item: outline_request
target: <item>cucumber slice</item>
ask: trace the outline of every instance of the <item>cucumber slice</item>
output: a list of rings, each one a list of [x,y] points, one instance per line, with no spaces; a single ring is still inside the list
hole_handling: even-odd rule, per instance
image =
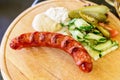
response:
[[[73,30],[77,27],[73,24],[69,26],[68,28],[69,30]]]
[[[96,34],[101,35],[100,31],[95,29],[94,28],[93,33]]]
[[[95,50],[88,46],[84,46],[87,51],[91,57],[95,60],[99,60],[97,59],[101,58],[100,52]]]
[[[106,40],[106,38],[102,36],[94,34],[95,33],[88,33],[85,37],[85,39],[89,39],[96,40],[99,42],[105,42]]]
[[[117,41],[113,41],[113,46],[117,45],[118,47],[119,45],[119,43]]]
[[[97,45],[98,46],[94,46],[94,49],[97,50],[101,51],[105,50],[109,48],[113,45],[111,40],[109,40],[105,42]]]
[[[82,33],[78,30],[69,30],[69,31],[72,35],[73,38],[78,41],[78,39],[83,39],[84,35],[83,33]]]
[[[75,18],[71,20],[68,22],[68,25],[74,24],[74,22],[78,19]]]
[[[104,56],[109,53],[115,50],[120,46],[118,44],[115,40],[112,44],[112,46],[101,52],[101,51],[96,50],[91,47],[87,45],[84,45],[85,48],[91,57],[95,60],[97,60],[103,56]],[[110,43],[110,41],[106,42],[109,43]],[[112,42],[112,41],[111,40],[111,42]]]
[[[79,29],[81,31],[88,31],[92,30],[93,27],[91,26],[80,26]]]
[[[80,30],[85,31],[89,31],[94,27],[92,26],[82,19],[77,19],[74,23],[76,27]]]
[[[120,46],[117,45],[115,45],[110,48],[100,53],[103,57],[104,56],[109,53],[115,50]]]
[[[81,26],[90,26],[90,24],[89,24],[85,21],[82,19],[76,19],[76,21],[74,23],[77,28],[79,28]]]

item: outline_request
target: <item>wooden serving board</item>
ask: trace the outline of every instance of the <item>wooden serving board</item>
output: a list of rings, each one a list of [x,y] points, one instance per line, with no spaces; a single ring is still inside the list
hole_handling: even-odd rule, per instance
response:
[[[81,7],[86,4],[91,2],[84,1],[86,2],[79,1],[67,0],[61,1],[63,0],[54,1],[50,0],[52,1],[47,1],[40,3],[35,6],[28,9],[18,16],[9,27],[6,33],[3,38],[1,45],[1,69],[7,79],[8,80],[120,80],[120,48],[115,51],[96,61],[93,61],[93,68],[92,72],[88,73],[85,73],[80,70],[79,69],[75,64],[71,56],[70,56],[63,51],[58,49],[51,48],[45,47],[39,47],[35,48],[35,47],[25,49],[17,50],[12,50],[9,46],[11,39],[23,33],[29,32],[33,32],[34,30],[32,27],[32,23],[34,16],[44,11],[51,7],[64,7],[69,9],[70,10],[76,9]],[[108,19],[110,22],[110,26],[116,29],[120,32],[120,22],[113,14],[109,13]],[[120,45],[120,33],[118,36],[113,39],[118,40],[118,41]]]

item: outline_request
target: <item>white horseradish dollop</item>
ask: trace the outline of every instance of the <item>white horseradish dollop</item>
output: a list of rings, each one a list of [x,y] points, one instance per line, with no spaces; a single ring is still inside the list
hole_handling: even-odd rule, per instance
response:
[[[58,23],[65,22],[65,21],[68,17],[68,10],[66,8],[62,7],[54,7],[56,8],[51,8],[46,11],[45,14],[53,20],[57,22]]]
[[[66,8],[62,7],[56,7],[54,8],[50,8],[44,12],[36,15],[33,20],[32,25],[33,29],[35,29],[37,31],[45,31],[56,32],[62,29],[62,25],[61,27],[60,23],[64,23],[68,18],[68,10]]]

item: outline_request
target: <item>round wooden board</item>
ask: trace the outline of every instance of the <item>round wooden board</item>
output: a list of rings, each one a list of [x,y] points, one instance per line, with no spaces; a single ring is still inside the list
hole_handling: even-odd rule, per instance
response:
[[[3,72],[6,76],[7,80],[120,80],[120,48],[115,51],[96,61],[93,61],[93,68],[92,72],[88,73],[85,73],[79,70],[79,69],[75,64],[72,58],[73,57],[71,57],[63,51],[58,49],[43,47],[42,47],[34,48],[36,47],[18,50],[12,50],[9,46],[11,39],[23,33],[29,32],[33,32],[32,23],[34,16],[44,11],[51,7],[57,7],[57,6],[61,7],[61,6],[69,9],[70,10],[76,9],[81,7],[85,4],[89,3],[90,2],[71,1],[70,0],[66,1],[61,1],[57,0],[59,1],[47,1],[40,3],[33,7],[28,9],[18,16],[9,27],[4,37],[3,38],[1,45],[1,54],[2,52],[1,68]],[[120,22],[113,14],[109,13],[109,17],[108,19],[110,22],[110,26],[115,28],[116,29],[120,32]],[[120,33],[118,36],[113,39],[119,40],[118,41],[120,45]]]

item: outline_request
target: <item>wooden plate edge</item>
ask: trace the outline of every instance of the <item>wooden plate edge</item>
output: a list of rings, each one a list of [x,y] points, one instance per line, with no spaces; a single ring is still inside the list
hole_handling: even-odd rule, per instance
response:
[[[57,0],[44,1],[32,7],[29,8],[20,14],[10,25],[5,33],[1,42],[1,46],[0,46],[0,68],[1,68],[2,74],[3,76],[5,76],[5,78],[3,77],[6,80],[7,79],[7,80],[13,80],[11,78],[6,65],[6,59],[5,59],[5,54],[4,54],[6,49],[6,45],[5,44],[7,43],[7,39],[17,23],[19,22],[19,20],[21,20],[22,17],[24,17],[29,12],[35,9],[34,9],[50,2],[53,2]],[[119,21],[119,19],[116,17],[110,11],[109,15],[113,16],[115,20],[116,19],[116,21]],[[66,1],[69,1],[69,0],[66,0]],[[72,2],[73,0],[71,0]],[[89,1],[88,1],[89,2]],[[90,2],[91,3],[91,2]],[[92,2],[93,3],[93,2]],[[6,79],[5,78],[6,78]]]

